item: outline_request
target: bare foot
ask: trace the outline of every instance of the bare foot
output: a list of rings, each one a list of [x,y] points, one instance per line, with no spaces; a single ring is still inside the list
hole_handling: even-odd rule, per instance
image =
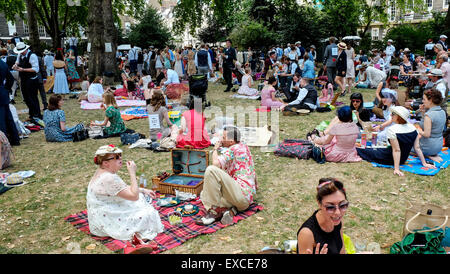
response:
[[[436,155],[437,156],[429,156],[427,157],[434,161],[439,163],[443,160],[440,156]]]

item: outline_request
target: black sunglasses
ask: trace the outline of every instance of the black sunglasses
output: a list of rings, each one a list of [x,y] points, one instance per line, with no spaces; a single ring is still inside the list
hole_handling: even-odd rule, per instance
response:
[[[103,161],[107,161],[115,159],[117,160],[121,158],[123,156],[120,154],[115,154],[115,156],[111,158],[106,159]]]
[[[328,213],[334,213],[338,207],[340,211],[345,211],[347,210],[349,206],[349,202],[344,202],[344,203],[337,205],[328,205],[324,206],[325,208]]]

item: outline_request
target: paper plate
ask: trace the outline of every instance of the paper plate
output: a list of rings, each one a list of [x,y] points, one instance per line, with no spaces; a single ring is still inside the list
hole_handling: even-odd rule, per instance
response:
[[[299,113],[299,115],[305,115],[310,113],[310,110],[302,109],[300,109],[295,112]]]

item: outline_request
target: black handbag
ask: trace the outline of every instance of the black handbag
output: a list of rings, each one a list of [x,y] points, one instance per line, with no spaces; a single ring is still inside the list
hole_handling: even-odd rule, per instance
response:
[[[320,164],[324,164],[326,161],[325,153],[323,148],[315,145],[313,145],[312,150],[312,157],[316,162]]]
[[[89,138],[89,134],[87,129],[82,124],[82,129],[73,133],[72,132],[73,142],[77,142],[85,140]]]

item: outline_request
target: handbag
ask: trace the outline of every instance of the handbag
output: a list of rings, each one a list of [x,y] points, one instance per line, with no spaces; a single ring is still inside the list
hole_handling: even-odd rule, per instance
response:
[[[326,161],[325,153],[323,148],[316,145],[313,145],[312,150],[312,156],[311,156],[316,162],[320,164],[324,164]]]
[[[410,233],[423,233],[436,231],[442,228],[444,236],[443,242],[443,246],[450,246],[450,236],[449,217],[450,209],[444,206],[443,207],[431,204],[419,203],[413,203],[409,202],[410,206],[406,209],[405,218],[405,224],[403,230],[403,236],[404,236]],[[428,227],[430,229],[424,229],[424,227]]]
[[[143,135],[139,133],[123,133],[120,135],[121,141],[121,143],[124,145],[133,144],[138,141],[137,140],[141,139],[145,139],[145,135]]]
[[[290,157],[295,158],[307,160],[311,157],[312,148],[313,144],[310,141],[298,139],[285,139],[283,142],[278,145],[274,152],[276,156],[286,157]]]
[[[103,128],[100,126],[92,126],[88,128],[88,135],[90,139],[91,137],[91,139],[98,136],[103,136]]]
[[[81,129],[73,133],[72,132],[73,142],[77,142],[85,140],[89,138],[88,130],[85,128],[83,124],[79,124],[81,125]]]
[[[446,254],[446,250],[442,247],[441,243],[444,237],[444,233],[442,229],[434,230],[421,233],[417,232],[408,234],[400,241],[393,244],[390,249],[390,254]]]

